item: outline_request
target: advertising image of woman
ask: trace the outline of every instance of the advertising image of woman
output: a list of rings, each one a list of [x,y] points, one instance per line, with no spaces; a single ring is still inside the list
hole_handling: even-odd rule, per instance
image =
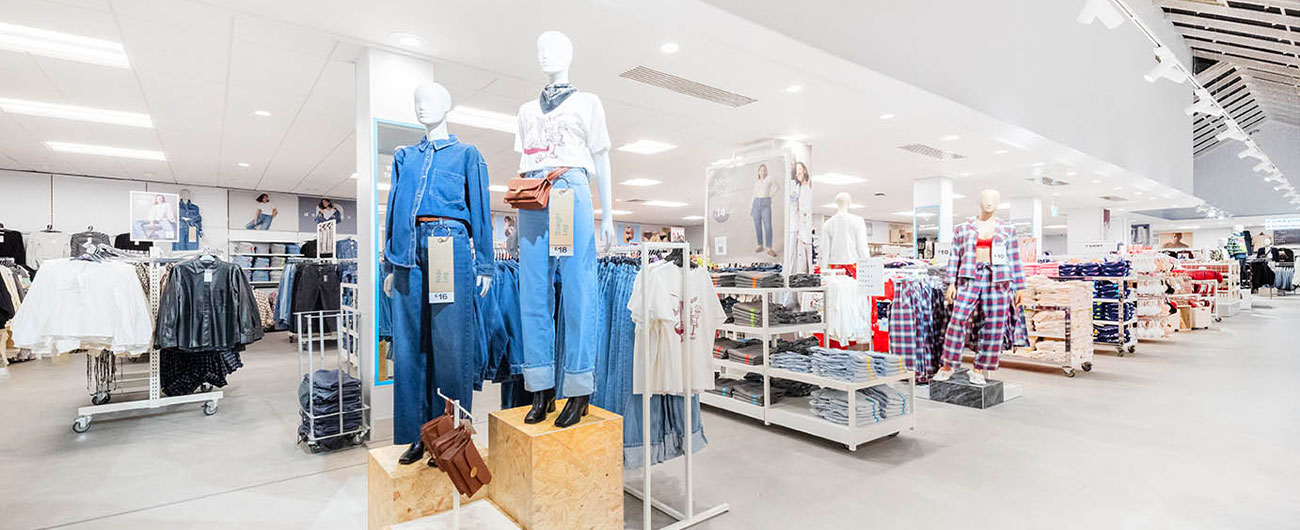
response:
[[[166,196],[160,194],[155,196],[150,208],[147,220],[144,222],[143,231],[150,240],[168,240],[175,239],[176,218],[172,207],[166,203]]]
[[[330,199],[326,198],[322,198],[318,204],[315,218],[315,222],[318,224],[331,220],[341,224],[342,221],[342,213],[340,209],[334,205]]]
[[[787,249],[792,250],[791,273],[808,273],[812,271],[812,233],[813,229],[812,210],[812,193],[811,180],[806,165],[802,162],[795,162],[792,171],[792,181],[790,186],[788,210],[790,212],[788,230]]]
[[[278,215],[278,210],[271,201],[268,194],[264,193],[258,196],[256,200],[257,204],[257,212],[254,219],[246,224],[246,229],[255,230],[270,230],[270,228],[275,216]]]
[[[759,253],[766,251],[770,256],[778,255],[772,247],[773,235],[772,210],[772,197],[778,193],[779,185],[776,179],[769,177],[767,164],[760,164],[753,191],[750,213],[754,223],[754,228],[757,247],[754,252]]]

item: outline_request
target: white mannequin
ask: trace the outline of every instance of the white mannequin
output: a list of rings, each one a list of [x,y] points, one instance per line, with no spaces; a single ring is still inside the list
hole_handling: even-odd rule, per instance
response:
[[[417,119],[426,129],[426,139],[430,142],[437,140],[445,140],[449,138],[446,120],[446,116],[451,108],[451,97],[447,89],[438,83],[429,82],[420,84],[414,92],[414,102]],[[479,288],[479,296],[485,295],[491,287],[493,277],[488,275],[478,275],[475,283]],[[391,272],[384,278],[384,288],[385,294],[391,296],[393,277]],[[491,237],[490,233],[486,236],[476,234],[476,237]]]
[[[192,202],[191,196],[191,191],[188,189],[181,189],[178,193],[180,200],[190,202]]]
[[[548,79],[548,86],[560,83],[569,83],[569,72],[573,56],[573,44],[567,36],[557,31],[546,31],[537,40],[539,66]],[[591,153],[595,166],[595,175],[603,213],[612,211],[613,207],[611,183],[611,168],[608,149]],[[615,234],[612,215],[602,213],[600,231],[604,251],[608,249],[614,240]]]
[[[869,251],[865,220],[859,216],[848,212],[852,201],[851,196],[844,191],[836,195],[837,212],[823,224],[819,242],[820,246],[818,254],[820,265],[824,271],[831,265],[841,265],[854,264],[863,259],[869,257]]]

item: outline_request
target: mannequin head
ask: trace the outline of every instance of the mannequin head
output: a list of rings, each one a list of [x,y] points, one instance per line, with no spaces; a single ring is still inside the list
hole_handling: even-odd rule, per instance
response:
[[[178,193],[180,199],[184,201],[191,201],[192,195],[190,189],[181,189]]]
[[[1245,230],[1244,226],[1240,224],[1236,224],[1234,225],[1233,226],[1233,233],[1236,234],[1240,234],[1244,232]]]
[[[836,195],[835,200],[837,207],[840,212],[844,212],[847,211],[852,202],[850,194],[846,192],[841,192]]]
[[[991,218],[998,208],[1000,201],[1000,194],[997,190],[991,189],[987,189],[980,192],[979,197],[979,205],[980,217],[983,219]]]
[[[567,36],[557,31],[547,31],[540,35],[537,41],[539,63],[543,72],[549,76],[554,77],[568,71],[572,62],[573,54],[573,44]]]
[[[414,101],[417,120],[427,127],[438,126],[444,122],[447,114],[451,107],[451,97],[446,88],[437,83],[430,82],[420,84],[414,91]]]

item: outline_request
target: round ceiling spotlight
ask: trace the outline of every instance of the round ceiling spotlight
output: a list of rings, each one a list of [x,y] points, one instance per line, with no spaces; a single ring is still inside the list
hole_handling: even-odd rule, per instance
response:
[[[264,110],[255,110],[251,113],[258,117],[270,117],[271,115],[272,114],[268,111]]]
[[[680,49],[679,45],[673,42],[667,42],[662,44],[660,48],[661,53],[666,54],[672,54],[677,53]]]
[[[400,32],[391,34],[390,37],[393,41],[405,47],[412,48],[417,48],[423,46],[425,42],[425,40],[416,34]]]

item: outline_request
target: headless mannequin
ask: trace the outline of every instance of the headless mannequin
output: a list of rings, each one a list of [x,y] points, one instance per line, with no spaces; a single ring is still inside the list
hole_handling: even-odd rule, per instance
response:
[[[446,116],[451,107],[451,98],[449,92],[439,84],[430,82],[419,85],[414,92],[414,102],[417,119],[426,129],[425,137],[430,142],[450,139],[446,122]],[[425,448],[422,441],[415,441],[399,458],[399,463],[404,465],[414,463],[424,456]],[[476,279],[476,285],[479,289],[479,297],[484,296],[490,288],[493,278],[487,275],[479,275]],[[390,273],[384,279],[384,291],[387,296],[392,296],[394,275]],[[436,467],[435,460],[431,457],[428,461],[429,467]]]
[[[997,227],[997,221],[995,216],[1000,200],[1000,194],[997,190],[989,189],[981,192],[979,198],[979,204],[980,212],[973,222],[978,232],[978,237],[982,239],[994,237]],[[969,375],[970,383],[981,385],[986,383],[989,370],[976,370],[972,369]],[[991,254],[988,249],[976,248],[975,264],[992,264]],[[946,381],[953,375],[955,369],[944,365],[935,376],[933,380]],[[949,304],[953,303],[957,293],[956,285],[948,285],[945,298]],[[1022,292],[1016,291],[1014,295],[1014,304],[1018,307],[1022,302]]]
[[[867,244],[865,221],[860,217],[849,212],[849,208],[852,203],[851,196],[844,191],[836,195],[837,212],[823,224],[818,255],[821,268],[825,271],[829,265],[845,265],[854,264],[863,258],[869,257],[869,250]],[[853,229],[849,234],[832,226],[841,225],[843,219],[848,219]],[[852,256],[841,255],[841,252],[832,252],[833,248],[842,247],[841,243],[847,243],[847,247],[852,250]],[[847,238],[847,241],[840,241],[840,238]]]
[[[547,87],[569,83],[569,72],[573,57],[573,44],[567,36],[557,31],[548,31],[539,36],[537,43],[537,55],[540,68],[547,78]],[[594,166],[594,176],[603,212],[610,212],[613,207],[609,153],[607,149],[591,153]],[[533,405],[525,417],[525,423],[534,424],[544,421],[548,413],[555,411],[555,388],[533,392]],[[590,395],[570,396],[555,422],[555,426],[566,427],[575,424],[587,413]],[[599,232],[603,249],[608,249],[615,237],[612,215],[602,215]]]

